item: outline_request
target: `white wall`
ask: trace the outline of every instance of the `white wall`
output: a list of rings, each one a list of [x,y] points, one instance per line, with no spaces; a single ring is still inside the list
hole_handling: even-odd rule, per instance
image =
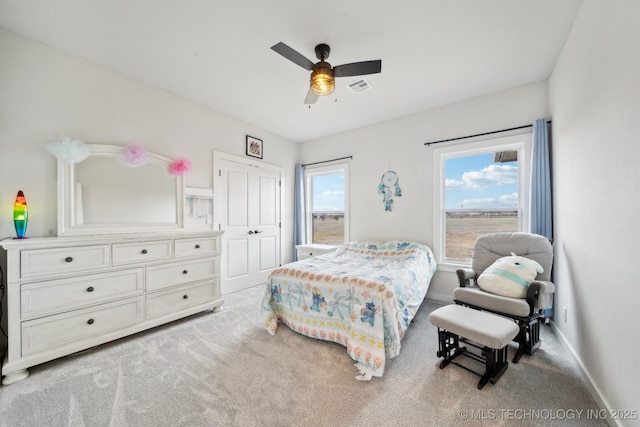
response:
[[[115,144],[142,143],[148,150],[170,158],[186,157],[192,161],[192,171],[186,175],[186,185],[213,188],[213,151],[218,150],[244,157],[246,133],[264,140],[264,162],[284,166],[284,199],[283,224],[292,224],[292,187],[295,161],[298,155],[298,144],[241,121],[203,107],[167,92],[0,28],[0,238],[15,236],[12,218],[12,204],[18,190],[22,189],[26,195],[30,214],[27,235],[33,237],[57,235],[56,194],[56,159],[43,148],[48,139],[62,133],[89,143]],[[283,226],[283,261],[290,261],[292,254],[292,228]]]
[[[433,147],[424,146],[425,142],[450,138],[530,124],[536,119],[548,116],[547,83],[542,82],[430,110],[334,136],[302,144],[301,155],[304,164],[352,155],[350,170],[350,240],[405,239],[433,245],[433,194],[432,155]],[[398,174],[403,197],[395,198],[391,212],[385,212],[381,194],[376,193],[382,174],[389,169],[395,170]],[[457,286],[454,273],[439,271],[430,286],[429,297],[445,301],[451,301],[453,289]],[[375,92],[368,92],[356,96],[375,96]]]
[[[640,4],[637,0],[585,0],[581,10],[550,80],[550,107],[553,118],[554,191],[556,243],[556,326],[578,358],[598,393],[609,408],[639,410],[637,388],[640,383],[640,371],[636,359],[640,351],[639,312],[640,290],[637,277],[640,206],[640,27],[638,23]],[[639,421],[625,421],[623,425],[640,425]],[[562,307],[567,307],[567,319],[565,324]]]

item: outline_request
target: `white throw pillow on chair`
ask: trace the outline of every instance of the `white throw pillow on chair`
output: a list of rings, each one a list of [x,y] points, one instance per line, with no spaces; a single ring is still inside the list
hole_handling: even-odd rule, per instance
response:
[[[503,257],[497,260],[490,266],[481,273],[477,280],[478,287],[486,291],[498,295],[515,298],[525,298],[527,291],[530,282],[535,279],[538,273],[542,273],[543,269],[539,263],[533,260],[524,257],[518,256],[513,253],[509,256]]]

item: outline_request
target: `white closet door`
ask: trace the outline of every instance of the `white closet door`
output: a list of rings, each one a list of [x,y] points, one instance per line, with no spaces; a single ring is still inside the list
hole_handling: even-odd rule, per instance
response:
[[[230,293],[266,282],[270,272],[280,264],[280,204],[281,172],[252,165],[225,160],[220,160],[216,178],[219,182],[217,186],[216,202],[221,204],[218,208],[220,219],[220,228],[225,231],[223,238],[222,294]]]

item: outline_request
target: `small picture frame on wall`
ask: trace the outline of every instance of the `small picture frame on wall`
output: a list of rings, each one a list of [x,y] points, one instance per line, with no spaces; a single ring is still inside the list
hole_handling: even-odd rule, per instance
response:
[[[263,140],[247,135],[246,138],[246,155],[249,156],[261,159],[263,158]]]

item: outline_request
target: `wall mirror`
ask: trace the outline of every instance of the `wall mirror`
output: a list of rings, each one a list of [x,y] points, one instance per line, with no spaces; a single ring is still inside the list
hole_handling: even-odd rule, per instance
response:
[[[121,146],[94,144],[87,144],[90,148],[90,156],[80,163],[58,161],[58,236],[126,233],[173,230],[183,229],[183,204],[184,184],[182,175],[175,176],[169,175],[167,169],[172,160],[152,153],[148,153],[148,163],[138,167],[129,167],[120,161]]]

